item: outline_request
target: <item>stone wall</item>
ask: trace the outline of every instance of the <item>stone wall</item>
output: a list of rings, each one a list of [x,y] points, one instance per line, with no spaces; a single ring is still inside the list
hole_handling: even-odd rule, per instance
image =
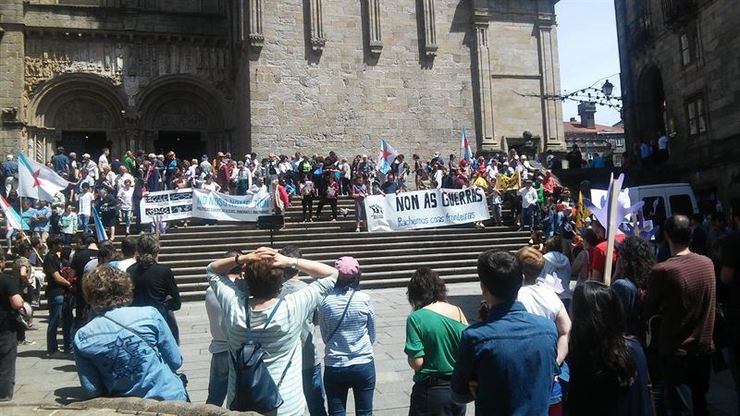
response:
[[[459,153],[461,129],[466,127],[474,138],[475,129],[471,75],[471,53],[468,42],[470,15],[464,1],[442,0],[435,1],[437,56],[432,60],[420,59],[419,21],[416,2],[385,1],[379,16],[383,49],[376,58],[367,52],[367,30],[363,28],[364,1],[323,0],[325,42],[323,53],[315,53],[307,44],[304,31],[304,2],[300,0],[265,2],[263,15],[265,43],[256,61],[250,63],[250,82],[252,145],[259,154],[271,151],[290,153],[297,150],[325,153],[330,149],[336,149],[346,156],[362,153],[377,154],[380,137],[387,139],[399,152],[408,154],[416,152],[428,156],[435,150]]]
[[[727,207],[732,199],[740,199],[740,185],[736,184],[740,171],[740,148],[736,145],[740,139],[740,39],[740,8],[735,0],[718,0],[711,2],[700,2],[699,10],[686,23],[668,27],[664,19],[662,2],[658,0],[649,0],[649,36],[640,42],[634,42],[634,22],[639,18],[638,7],[642,0],[620,0],[617,4],[617,19],[624,78],[622,83],[625,97],[625,123],[628,145],[655,138],[648,135],[641,119],[644,103],[651,100],[643,78],[654,72],[660,75],[665,96],[665,118],[667,131],[676,133],[670,143],[671,167],[676,171],[676,180],[689,180],[697,191],[717,191]],[[706,133],[693,136],[689,134],[687,100],[702,94],[706,102],[708,129]],[[679,36],[693,26],[697,27],[700,56],[698,60],[688,65],[682,64]]]

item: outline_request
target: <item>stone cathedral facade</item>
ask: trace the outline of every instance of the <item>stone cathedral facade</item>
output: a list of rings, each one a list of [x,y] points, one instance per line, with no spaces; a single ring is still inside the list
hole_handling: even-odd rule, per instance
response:
[[[477,149],[505,150],[522,145],[533,151],[564,147],[556,26],[553,0],[3,0],[0,4],[0,149],[11,153],[20,148],[42,161],[60,144],[73,151],[95,153],[108,146],[116,157],[129,149],[163,152],[172,149],[187,158],[218,151],[270,153],[325,153],[335,149],[342,156],[377,153],[379,138],[385,138],[400,152],[428,157],[435,151],[459,153],[460,133],[466,128]],[[523,131],[531,131],[533,139],[524,142]]]

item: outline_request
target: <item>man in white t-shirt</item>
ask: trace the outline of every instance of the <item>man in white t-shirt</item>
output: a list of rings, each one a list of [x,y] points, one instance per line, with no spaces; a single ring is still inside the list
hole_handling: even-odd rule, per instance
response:
[[[123,183],[123,186],[118,190],[117,197],[120,204],[120,212],[125,225],[125,233],[127,236],[130,232],[130,227],[132,219],[134,188],[130,179],[126,179]]]
[[[103,169],[104,167],[109,165],[108,157],[110,154],[110,150],[107,148],[103,148],[103,152],[99,158],[98,161],[98,168]]]
[[[78,218],[80,223],[80,227],[85,235],[90,233],[89,223],[91,212],[93,197],[92,187],[87,183],[82,183],[81,192],[78,198]]]
[[[537,204],[537,190],[532,185],[532,181],[528,179],[525,182],[525,187],[519,190],[518,194],[522,199],[521,228],[525,226],[533,227],[535,223],[535,219]]]
[[[442,165],[437,163],[436,168],[434,174],[435,189],[441,189],[442,185],[442,181],[445,173],[444,174],[444,169]]]

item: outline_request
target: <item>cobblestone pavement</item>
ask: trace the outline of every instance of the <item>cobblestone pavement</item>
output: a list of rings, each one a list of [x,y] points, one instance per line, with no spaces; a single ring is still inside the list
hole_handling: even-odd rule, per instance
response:
[[[375,303],[377,318],[377,342],[375,346],[377,377],[375,401],[375,414],[385,416],[406,414],[411,390],[413,373],[408,367],[403,349],[405,338],[405,320],[410,310],[403,289],[378,289],[367,291]],[[46,316],[40,315],[36,319],[37,330],[28,332],[28,339],[36,341],[36,345],[19,347],[15,402],[19,404],[45,404],[68,403],[77,399],[80,394],[79,384],[73,359],[44,359],[45,344]],[[185,303],[177,315],[181,336],[181,346],[184,359],[183,370],[189,377],[189,392],[194,402],[202,403],[206,400],[210,360],[208,349],[210,337],[204,304],[200,302]],[[709,399],[715,416],[733,416],[736,402],[730,373],[726,371],[713,374]],[[481,291],[476,283],[449,285],[449,302],[462,306],[469,319],[475,318]],[[471,404],[468,414],[474,414]],[[350,396],[349,410],[353,409]]]

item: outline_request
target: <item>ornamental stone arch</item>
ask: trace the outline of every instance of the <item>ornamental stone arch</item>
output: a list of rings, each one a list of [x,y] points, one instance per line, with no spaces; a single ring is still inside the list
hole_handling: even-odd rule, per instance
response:
[[[80,156],[86,152],[95,157],[101,152],[103,147],[110,147],[114,155],[120,148],[123,135],[123,116],[125,115],[126,101],[124,93],[109,80],[94,74],[72,73],[54,77],[37,88],[31,96],[26,109],[26,117],[27,149],[32,156],[38,160],[47,160],[53,153],[56,146],[63,145],[70,151],[74,151]]]
[[[228,113],[226,101],[216,89],[204,81],[192,76],[182,75],[171,75],[156,79],[143,90],[136,98],[136,114],[139,116],[143,146],[146,150],[161,153],[173,150],[181,157],[191,159],[206,153],[210,154],[220,151],[230,150]]]

